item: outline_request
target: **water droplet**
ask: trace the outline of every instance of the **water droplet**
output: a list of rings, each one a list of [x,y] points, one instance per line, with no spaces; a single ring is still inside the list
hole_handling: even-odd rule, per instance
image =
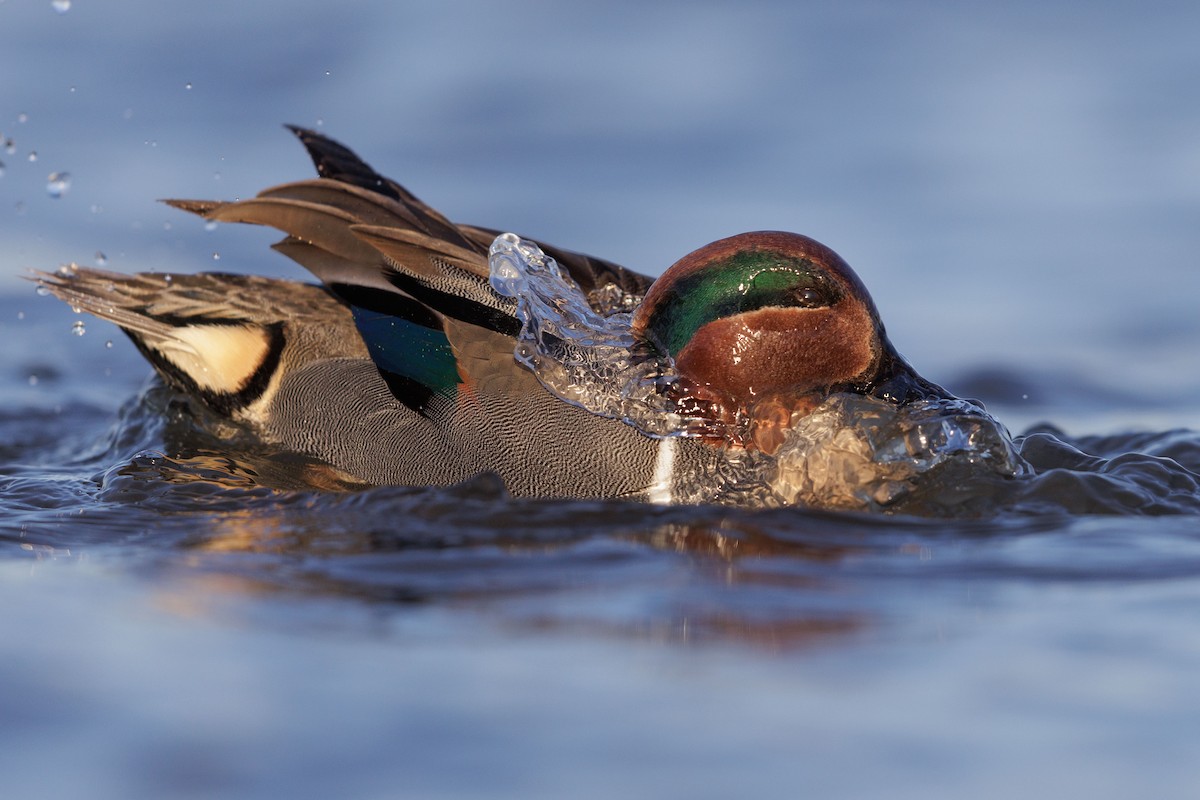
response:
[[[330,70],[326,70],[324,74],[327,76],[327,77],[331,75],[331,71]]]
[[[71,9],[71,0],[52,0],[51,5],[56,12],[60,14],[65,14]]]
[[[30,162],[36,162],[38,158],[37,151],[30,151],[26,159]]]
[[[39,283],[36,288],[36,293],[40,296],[46,296],[50,295],[50,290],[46,285]]]
[[[106,349],[110,349],[114,346],[112,340],[106,340],[104,345]]]
[[[215,231],[218,226],[218,222],[209,220],[205,223],[204,227],[206,231]]]
[[[214,175],[213,176],[214,180],[221,180],[221,174],[218,170],[212,174]]]
[[[220,256],[219,252],[214,252],[212,256],[213,260],[216,261],[220,260],[221,256]]]
[[[191,90],[193,88],[193,84],[191,82],[187,82],[185,85],[185,89],[187,90]]]
[[[318,118],[315,123],[316,127],[320,128],[324,126],[324,122],[323,118]]]
[[[75,93],[76,91],[76,87],[74,86],[70,86],[68,91],[70,92],[68,93]]]
[[[101,205],[95,204],[90,205],[90,212],[93,214],[97,214],[102,213],[103,209]]]
[[[164,280],[168,284],[172,282],[173,278],[174,277],[170,274],[166,274],[162,276]]]
[[[172,223],[169,221],[165,221],[163,224],[163,230],[166,231],[170,231],[172,228]]]
[[[72,333],[77,336],[83,336],[86,332],[85,324],[83,320],[76,320],[72,325]]]
[[[25,312],[21,311],[20,310],[17,314],[17,318],[20,322],[20,320],[24,320],[25,316]]]
[[[98,266],[102,267],[106,266],[108,261],[107,256],[103,252],[98,250],[94,256],[94,263]]]
[[[71,177],[69,173],[65,172],[54,172],[49,175],[47,181],[46,190],[50,197],[55,198],[60,198],[69,190],[71,182]]]
[[[38,375],[32,374],[28,376],[28,383],[30,386],[34,386],[38,385],[39,380]]]
[[[19,113],[17,117],[17,122],[21,124],[25,124],[28,120],[28,114],[24,113]]]
[[[5,167],[4,163],[0,160],[0,178],[1,176],[2,178],[5,173]]]
[[[5,152],[10,155],[15,154],[16,150],[16,145],[14,140],[10,137],[5,139],[4,146]]]

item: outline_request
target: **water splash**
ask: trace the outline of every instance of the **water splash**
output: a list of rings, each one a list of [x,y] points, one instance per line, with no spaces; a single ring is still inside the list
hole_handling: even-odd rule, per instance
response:
[[[1017,451],[1007,430],[980,406],[960,399],[928,399],[900,406],[863,395],[836,394],[807,416],[794,420],[783,445],[775,454],[776,470],[769,481],[775,495],[783,503],[872,510],[885,510],[922,504],[953,508],[994,496],[996,486],[988,478],[1004,480],[1032,475],[1032,470]]]
[[[814,410],[782,411],[774,424],[775,444],[766,448],[732,446],[711,448],[711,455],[694,476],[684,476],[676,484],[694,487],[694,495],[676,492],[675,502],[726,502],[744,505],[801,505],[872,510],[919,507],[956,508],[995,494],[990,478],[1004,480],[1030,475],[1030,468],[1014,448],[1008,432],[979,405],[955,398],[924,400],[901,406],[858,394],[834,394]],[[704,437],[716,443],[757,441],[754,426],[762,422],[764,409],[739,410],[723,423],[682,415],[670,389],[680,381],[672,361],[640,345],[631,328],[632,311],[613,311],[634,306],[628,297],[589,302],[577,284],[537,244],[510,233],[495,238],[489,253],[490,283],[499,294],[516,299],[521,328],[514,354],[550,392],[568,402],[604,416],[619,419],[654,437]]]
[[[601,314],[589,302],[580,289],[537,244],[509,233],[496,237],[489,252],[490,284],[499,294],[516,299],[518,316],[523,323],[514,354],[552,394],[601,416],[620,419],[654,437],[685,434],[693,420],[678,414],[667,390],[678,379],[671,362],[639,346],[631,330],[631,312]]]

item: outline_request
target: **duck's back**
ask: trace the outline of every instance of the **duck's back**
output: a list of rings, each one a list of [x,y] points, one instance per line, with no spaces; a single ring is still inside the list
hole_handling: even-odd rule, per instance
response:
[[[323,287],[292,281],[217,273],[193,275],[146,274],[128,275],[76,266],[42,278],[44,286],[69,305],[120,325],[165,380],[215,414],[244,426],[264,443],[324,461],[356,480],[375,485],[444,485],[463,481],[485,472],[496,473],[515,496],[668,498],[673,474],[693,444],[651,438],[618,421],[597,416],[550,395],[497,344],[474,353],[476,382],[449,395],[432,395],[417,409],[401,401],[368,353],[348,306]]]

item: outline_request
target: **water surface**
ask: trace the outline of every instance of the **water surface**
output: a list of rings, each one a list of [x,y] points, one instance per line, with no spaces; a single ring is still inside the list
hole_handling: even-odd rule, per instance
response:
[[[49,4],[0,2],[0,133],[14,141],[0,155],[0,631],[0,790],[6,797],[321,796],[699,797],[754,796],[1193,796],[1200,668],[1200,444],[1198,154],[1193,7],[1024,3],[989,9],[957,5],[627,4],[584,10],[465,3],[450,12],[401,3],[209,5],[181,14],[147,2]],[[457,219],[515,230],[656,273],[696,245],[743,230],[778,228],[808,233],[838,249],[870,287],[894,343],[924,376],[987,405],[1040,473],[988,513],[945,519],[829,512],[512,500],[488,477],[447,489],[388,487],[344,494],[285,484],[296,464],[228,452],[192,435],[178,405],[116,329],[75,316],[18,279],[27,270],[74,260],[126,271],[214,269],[300,277],[266,250],[265,231],[205,228],[153,202],[162,196],[235,197],[309,174],[302,151],[278,126],[284,121],[320,127]],[[49,175],[65,171],[71,184],[51,197]]]

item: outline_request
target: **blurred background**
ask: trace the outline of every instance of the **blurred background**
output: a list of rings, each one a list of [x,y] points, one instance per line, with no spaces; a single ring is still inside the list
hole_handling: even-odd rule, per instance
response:
[[[131,403],[151,370],[112,326],[81,320],[21,278],[72,261],[131,272],[221,270],[305,279],[304,271],[267,249],[277,233],[242,226],[213,229],[156,201],[165,197],[234,199],[313,172],[283,122],[321,129],[454,219],[511,230],[657,274],[691,249],[735,232],[776,228],[809,234],[839,251],[868,284],[896,345],[925,377],[985,402],[1015,433],[1045,419],[1075,434],[1200,427],[1200,7],[1196,2],[537,2],[0,0],[0,408],[0,545],[0,718],[0,797],[689,797],[893,797],[1190,797],[1195,795],[1200,551],[1193,519],[1052,514],[938,524],[807,512],[743,515],[716,510],[505,502],[473,488],[315,496],[168,483],[153,452],[128,453],[157,421]],[[1145,457],[1113,459],[1091,490],[1120,494]],[[1181,468],[1151,472],[1164,494],[1195,495]]]
[[[0,131],[6,139],[0,183],[0,291],[21,292],[24,271],[102,258],[118,271],[228,269],[299,277],[301,272],[264,248],[274,237],[265,231],[213,231],[154,201],[162,197],[237,197],[311,173],[302,150],[280,126],[285,121],[324,130],[455,219],[510,229],[655,273],[707,241],[744,230],[783,229],[807,233],[840,251],[871,288],[897,347],[928,377],[1004,405],[1015,427],[1071,406],[1065,426],[1196,425],[1200,213],[1200,7],[1179,3],[702,2],[559,4],[544,2],[213,2],[183,7],[142,0],[0,0]],[[47,189],[51,174],[66,172],[70,183],[57,199]]]

